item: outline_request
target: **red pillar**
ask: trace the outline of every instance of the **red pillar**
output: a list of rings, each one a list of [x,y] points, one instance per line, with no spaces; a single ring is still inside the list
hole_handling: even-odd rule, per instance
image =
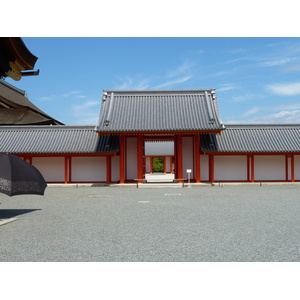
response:
[[[195,182],[198,183],[200,182],[200,135],[198,134],[197,133],[194,137],[194,144],[195,162]]]
[[[64,163],[64,182],[65,184],[69,183],[69,182],[71,175],[70,176],[71,172],[71,166],[70,162],[71,158],[69,156],[65,156]]]
[[[289,176],[289,155],[286,154],[285,157],[285,180],[288,181],[289,179],[288,180]]]
[[[138,179],[142,179],[143,177],[143,165],[144,147],[144,139],[142,135],[139,135],[137,139],[137,148],[138,146],[137,153],[137,169],[138,167],[137,173]],[[141,180],[138,181],[141,182]]]
[[[177,137],[177,173],[178,179],[181,179],[183,175],[182,162],[182,137],[183,136],[179,135]],[[179,182],[182,182],[182,180],[179,180]]]
[[[209,181],[212,183],[214,183],[214,155],[209,155]]]
[[[254,182],[255,178],[254,162],[254,155],[251,155],[251,182]]]
[[[295,175],[294,177],[295,173],[294,169],[295,171],[294,166],[294,154],[292,154],[291,157],[291,181],[294,182],[295,180]]]
[[[106,183],[111,183],[111,157],[112,156],[108,155],[106,157]]]
[[[124,183],[125,181],[125,137],[122,135],[120,135],[120,147],[119,151],[120,155],[120,183]]]

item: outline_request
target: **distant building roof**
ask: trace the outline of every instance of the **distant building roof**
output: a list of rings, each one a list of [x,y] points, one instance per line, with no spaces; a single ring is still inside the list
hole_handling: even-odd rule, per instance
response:
[[[46,125],[48,126],[0,126],[0,152],[6,152],[20,154],[33,153],[37,154],[56,153],[110,153],[119,151],[119,136],[111,136],[99,137],[95,131],[93,126],[67,126],[61,125],[52,126]]]
[[[153,132],[190,131],[219,131],[224,129],[219,114],[216,96],[213,88],[208,90],[171,90],[149,91],[104,91],[99,119],[96,129],[100,134],[132,132]]]
[[[22,90],[17,88],[10,84],[0,79],[0,125],[43,125],[41,124],[50,125],[62,125],[64,124],[54,119],[50,116],[45,113],[32,103],[26,96],[26,92]]]
[[[275,152],[300,152],[300,124],[275,124],[262,124],[260,125],[226,125],[226,130],[222,131],[222,135],[215,135],[209,134],[201,135],[201,150],[207,152],[242,152],[240,153],[249,152]]]

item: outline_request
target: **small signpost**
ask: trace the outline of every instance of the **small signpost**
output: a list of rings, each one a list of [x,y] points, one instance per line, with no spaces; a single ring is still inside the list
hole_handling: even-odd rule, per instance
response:
[[[192,171],[191,169],[187,169],[186,171],[188,176],[188,186],[190,189],[190,175]]]

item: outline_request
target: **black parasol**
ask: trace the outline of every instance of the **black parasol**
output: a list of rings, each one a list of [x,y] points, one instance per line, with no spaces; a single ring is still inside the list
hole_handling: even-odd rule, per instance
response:
[[[32,165],[17,156],[10,154],[0,153],[0,192],[11,196],[25,194],[31,194],[44,195],[44,192],[47,185],[41,173]]]

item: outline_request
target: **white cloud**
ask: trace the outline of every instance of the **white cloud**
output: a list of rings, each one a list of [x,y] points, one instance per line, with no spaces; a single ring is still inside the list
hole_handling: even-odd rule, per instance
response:
[[[291,96],[300,94],[300,82],[297,82],[293,83],[285,83],[268,85],[266,88],[266,89],[272,93],[279,95]]]
[[[249,110],[243,114],[243,117],[247,117],[247,116],[255,114],[261,110],[261,108],[257,107],[255,107]]]
[[[170,81],[167,82],[163,84],[161,84],[155,87],[155,88],[159,89],[165,87],[177,84],[185,82],[191,79],[193,77],[189,76],[185,76],[187,77],[180,78]]]
[[[144,90],[148,88],[149,84],[149,79],[142,78],[136,78],[136,79],[130,76],[125,76],[127,77],[121,77],[117,78],[121,81],[121,83],[116,85],[115,89],[120,90]],[[140,77],[139,75],[138,77]]]
[[[167,77],[170,78],[176,77],[188,74],[190,74],[191,71],[193,66],[194,66],[194,63],[186,61],[187,62],[185,62],[175,69],[167,72]]]
[[[81,125],[88,124],[92,125],[96,125],[98,118],[100,110],[100,101],[94,101],[90,100],[85,102],[81,104],[74,105],[71,107],[72,111],[72,115],[76,118],[76,124]]]
[[[295,60],[295,58],[283,58],[279,59],[268,61],[261,63],[262,66],[270,67],[275,66],[277,66],[289,63],[290,62]]]
[[[224,84],[219,88],[217,88],[217,90],[218,92],[223,91],[227,91],[237,89],[239,86],[236,84],[228,83],[230,84]]]

